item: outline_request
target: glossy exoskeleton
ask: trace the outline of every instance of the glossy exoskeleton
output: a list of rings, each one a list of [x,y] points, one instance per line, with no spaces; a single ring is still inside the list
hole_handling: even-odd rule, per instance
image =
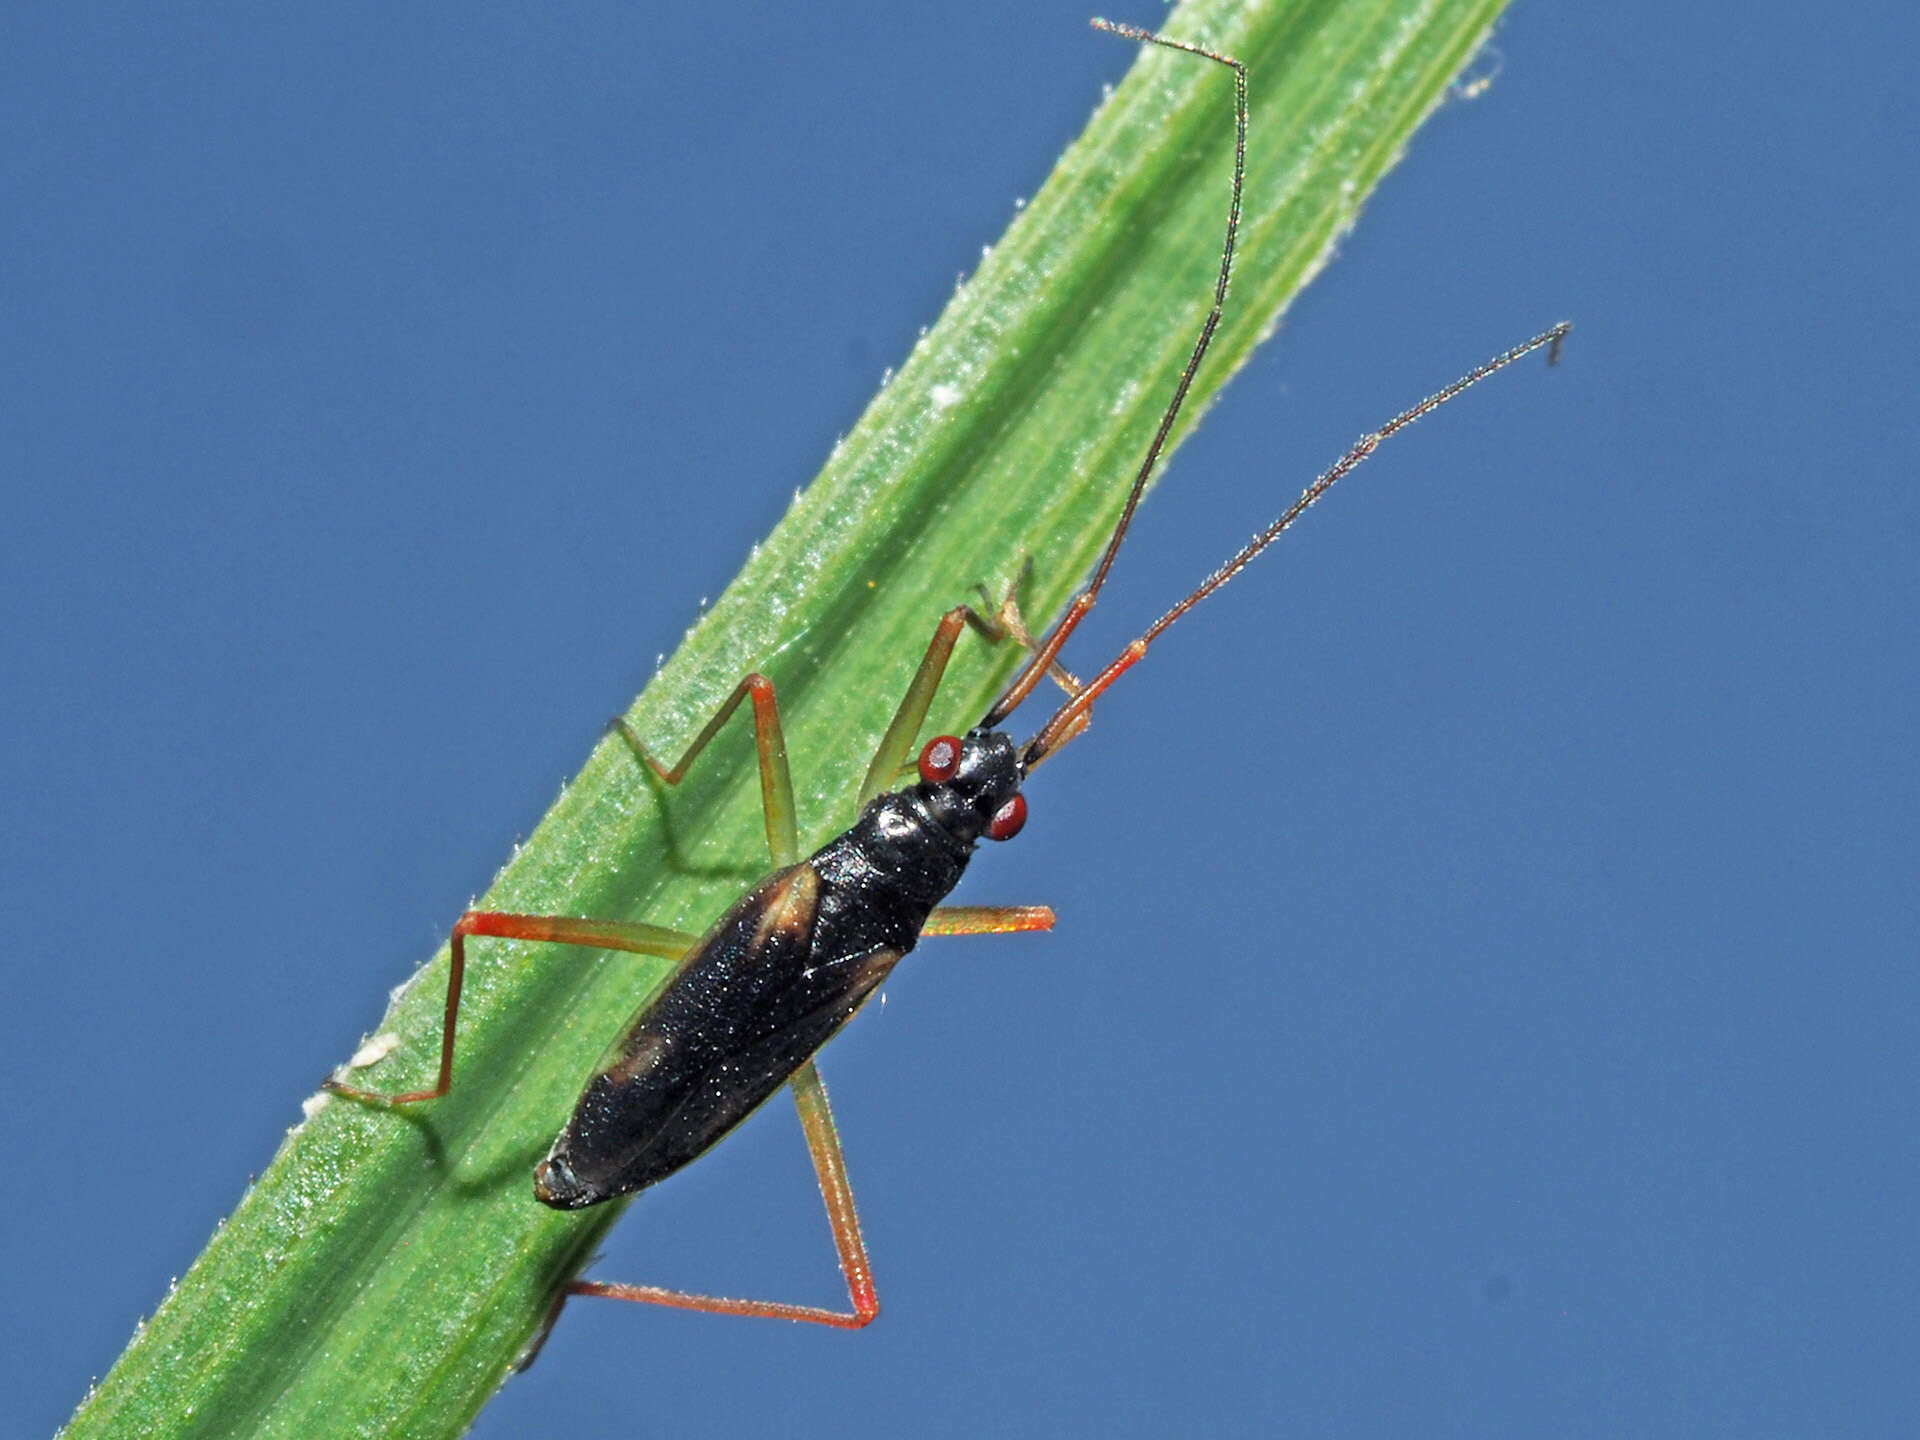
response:
[[[976,731],[960,741],[937,739],[922,758],[920,784],[872,799],[854,826],[802,862],[776,871],[734,905],[702,940],[691,959],[640,1013],[591,1078],[567,1127],[536,1171],[535,1195],[556,1208],[579,1208],[650,1185],[697,1157],[794,1075],[856,1011],[916,943],[935,907],[956,886],[981,835],[1010,838],[1022,814],[1021,769],[1015,744],[1004,732]]]
[[[1543,345],[1552,360],[1568,327],[1560,324],[1496,357],[1363,438],[1273,522],[1084,684],[1062,668],[1057,657],[1103,587],[1221,317],[1238,229],[1246,134],[1246,74],[1240,62],[1184,42],[1097,20],[1102,29],[1220,63],[1233,71],[1236,143],[1230,209],[1213,303],[1090,580],[1043,638],[1028,636],[1012,591],[990,616],[960,606],[945,615],[866,775],[860,817],[851,828],[805,859],[799,854],[792,788],[773,684],[760,674],[746,676],[671,769],[660,764],[625,720],[614,724],[634,755],[673,785],[743,702],[751,700],[769,848],[777,868],[699,937],[638,922],[469,911],[454,927],[438,1080],[433,1088],[391,1096],[328,1080],[335,1093],[376,1104],[407,1104],[445,1095],[452,1084],[455,1029],[469,937],[492,936],[649,953],[680,962],[666,986],[640,1009],[591,1076],[568,1124],[535,1172],[534,1197],[561,1210],[582,1208],[648,1187],[701,1155],[784,1084],[793,1091],[849,1289],[852,1311],[697,1295],[644,1286],[571,1279],[561,1289],[547,1323],[570,1294],[594,1294],[700,1310],[860,1327],[878,1315],[878,1303],[837,1133],[813,1058],[922,937],[1047,929],[1054,917],[1046,907],[948,907],[940,904],[960,879],[980,838],[1011,839],[1025,821],[1024,781],[1041,762],[1085,730],[1094,701],[1181,615],[1226,583],[1385,439],[1482,379]],[[994,639],[1014,638],[1031,652],[999,699],[965,736],[939,735],[920,750],[917,783],[894,790],[959,634],[969,624]],[[1035,688],[1051,678],[1069,697],[1030,739],[1017,743],[1003,725]]]

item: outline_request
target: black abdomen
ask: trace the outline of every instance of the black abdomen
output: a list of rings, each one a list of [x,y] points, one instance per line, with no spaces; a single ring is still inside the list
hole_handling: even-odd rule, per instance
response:
[[[909,793],[877,798],[854,828],[799,865],[775,873],[733,907],[603,1059],[549,1156],[536,1170],[535,1196],[558,1209],[580,1208],[643,1188],[702,1154],[774,1092],[846,1022],[913,945],[928,914],[964,871],[966,852],[928,821]]]

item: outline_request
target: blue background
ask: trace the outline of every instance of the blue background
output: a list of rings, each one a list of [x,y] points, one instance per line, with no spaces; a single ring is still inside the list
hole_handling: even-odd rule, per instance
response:
[[[1175,462],[1079,655],[1111,650],[1368,427],[1501,346],[1565,315],[1579,324],[1560,371],[1524,366],[1397,442],[1105,705],[1097,735],[1037,782],[1027,834],[982,862],[963,898],[1052,901],[1061,931],[923,955],[828,1059],[888,1314],[863,1336],[609,1306],[570,1312],[538,1368],[505,1388],[478,1434],[715,1434],[1910,1435],[1920,1431],[1920,979],[1916,973],[1916,552],[1915,19],[1909,6],[1520,4],[1496,35],[1506,65],[1486,96],[1439,112],[1329,269]],[[0,1393],[23,1435],[63,1420],[406,976],[823,457],[1132,56],[1083,30],[1086,1],[982,0],[967,7],[412,6],[12,7],[0,22],[0,795],[0,894],[7,926]],[[796,1126],[774,1110],[645,1203],[600,1274],[830,1303],[839,1287]],[[286,936],[350,930],[352,957],[324,974],[286,964]],[[484,697],[485,724],[449,724],[453,697]]]

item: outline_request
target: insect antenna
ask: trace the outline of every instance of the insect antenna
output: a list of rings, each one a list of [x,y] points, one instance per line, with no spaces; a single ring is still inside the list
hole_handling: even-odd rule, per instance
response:
[[[1223,314],[1241,214],[1248,117],[1246,68],[1240,61],[1206,48],[1128,25],[1097,18],[1090,22],[1095,29],[1208,59],[1233,69],[1235,89],[1235,148],[1231,200],[1212,308],[1204,321],[1157,430],[1147,450],[1093,576],[980,722],[982,728],[996,728],[1027,698],[1054,664],[1068,637],[1094,603],[1106,580]]]
[[[1051,716],[1022,750],[1022,767],[1028,771],[1084,730],[1092,704],[1117,678],[1143,657],[1149,645],[1178,619],[1232,579],[1273,542],[1340,479],[1370,457],[1383,441],[1484,379],[1543,346],[1548,347],[1548,363],[1554,363],[1571,324],[1564,321],[1493,358],[1360,439],[1335,465],[1323,473],[1278,517],[1156,621]],[[1081,597],[1090,601],[1092,587]]]

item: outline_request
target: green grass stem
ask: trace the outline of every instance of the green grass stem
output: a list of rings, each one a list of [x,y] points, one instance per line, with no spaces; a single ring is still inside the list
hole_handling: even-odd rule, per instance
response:
[[[1090,566],[1206,309],[1218,257],[1231,157],[1231,76],[1202,60],[1147,50],[809,487],[628,713],[662,753],[676,753],[744,672],[759,667],[777,681],[795,766],[803,843],[816,844],[849,823],[862,770],[942,611],[1036,557],[1028,614],[1051,616]],[[529,1176],[602,1048],[667,974],[666,964],[630,956],[536,957],[530,945],[483,941],[469,978],[454,1094],[406,1114],[323,1100],[297,1129],[69,1426],[69,1436],[458,1436],[501,1382],[562,1281],[582,1265],[623,1206],[563,1216],[532,1201]],[[1225,321],[1175,438],[1189,429],[1354,221],[1359,205],[1482,42],[1505,0],[1189,0],[1161,28],[1236,54],[1250,66],[1252,119],[1241,256]],[[766,865],[749,728],[743,723],[668,797],[615,741],[600,744],[483,898],[487,908],[637,918],[699,931]],[[375,1027],[398,1043],[360,1082],[392,1091],[431,1082],[447,960],[442,949]],[[930,724],[957,729],[981,713],[1006,660],[965,637]]]

